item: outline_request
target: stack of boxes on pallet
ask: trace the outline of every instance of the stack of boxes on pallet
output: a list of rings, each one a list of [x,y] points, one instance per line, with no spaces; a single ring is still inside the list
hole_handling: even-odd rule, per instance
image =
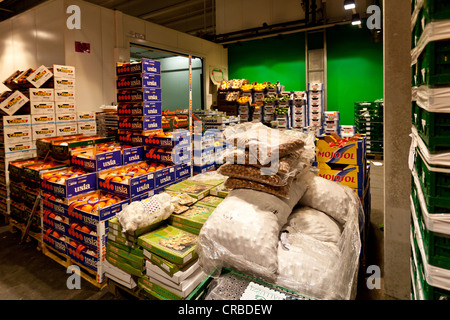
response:
[[[101,112],[96,112],[96,117],[97,135],[104,136],[112,136],[118,138],[118,114],[117,107],[109,109],[106,109]]]
[[[52,257],[55,253],[59,254],[61,260],[69,264],[74,263],[82,266],[93,282],[100,284],[104,282],[104,266],[106,246],[106,239],[108,231],[108,220],[123,209],[129,203],[129,199],[97,188],[97,175],[103,170],[122,163],[111,161],[117,152],[120,161],[120,150],[111,138],[86,136],[78,136],[72,137],[62,137],[38,140],[38,146],[43,146],[45,152],[50,148],[50,157],[56,161],[39,163],[34,166],[26,166],[25,170],[33,168],[41,181],[42,203],[43,214],[42,218],[44,253]],[[45,143],[50,143],[50,147],[45,147]]]
[[[323,130],[324,134],[330,134],[334,133],[335,134],[340,135],[341,131],[340,122],[340,112],[336,111],[325,111],[324,114]]]
[[[448,24],[450,17],[450,4],[446,1],[421,0],[412,2],[412,67],[413,73],[412,130],[413,142],[410,153],[409,164],[412,174],[411,209],[411,299],[416,300],[448,300],[450,296],[450,181],[450,103],[447,97],[450,91],[450,79],[446,66],[449,50],[450,36],[448,30]]]
[[[191,163],[191,139],[188,130],[176,130],[178,123],[180,128],[188,126],[188,122],[183,115],[173,115],[165,114],[163,123],[162,108],[161,83],[161,66],[159,61],[143,59],[139,62],[119,64],[116,69],[117,74],[118,126],[118,137],[121,144],[139,148],[143,155],[142,160],[149,161],[152,174],[148,176],[147,182],[140,181],[141,186],[133,186],[129,189],[123,190],[128,197],[134,197],[142,194],[144,189],[148,192],[155,190],[155,194],[162,188],[190,175]]]
[[[35,69],[31,68],[24,71],[16,71],[2,83],[10,90],[3,92],[0,96],[0,111],[2,115],[1,128],[1,146],[0,150],[1,164],[4,174],[0,175],[0,194],[6,197],[1,199],[2,208],[7,210],[2,212],[9,215],[10,201],[9,173],[8,168],[11,160],[34,158],[37,154],[36,140],[43,137],[53,137],[57,135],[56,118],[56,111],[67,107],[64,101],[71,100],[70,107],[74,110],[75,89],[74,85],[75,69],[70,66],[54,65],[50,67],[41,66]],[[14,201],[14,208],[18,208],[18,203]],[[69,133],[77,133],[77,128]]]
[[[290,100],[291,106],[291,126],[293,129],[300,128],[306,128],[309,124],[309,119],[307,111],[307,93],[303,91],[294,91],[292,95],[292,99]]]
[[[318,176],[331,181],[335,181],[352,189],[358,196],[364,210],[364,217],[360,216],[361,234],[363,248],[365,248],[367,237],[367,232],[370,225],[371,202],[370,181],[370,164],[367,160],[366,155],[366,138],[361,135],[356,135],[350,138],[343,139],[336,134],[331,134],[318,137],[316,143],[316,165],[318,169]],[[366,257],[363,250],[362,258]]]
[[[371,155],[383,155],[384,151],[384,131],[383,114],[384,104],[382,100],[378,100],[374,102],[359,102],[355,103],[355,126],[357,133],[366,135],[367,139],[367,153]]]
[[[189,179],[166,188],[167,193],[180,198],[180,203],[176,210],[161,227],[138,238],[138,243],[143,247],[146,267],[145,275],[138,280],[138,284],[144,294],[163,300],[187,300],[194,289],[208,276],[201,271],[196,250],[196,239],[203,225],[214,210],[224,198],[211,195],[212,191],[223,185],[224,180],[201,180]],[[162,237],[167,241],[161,241]],[[225,197],[226,193],[221,194]]]
[[[309,123],[309,125],[316,134],[317,135],[321,135],[323,130],[323,126],[324,98],[324,89],[322,83],[309,83],[307,88],[308,94]]]

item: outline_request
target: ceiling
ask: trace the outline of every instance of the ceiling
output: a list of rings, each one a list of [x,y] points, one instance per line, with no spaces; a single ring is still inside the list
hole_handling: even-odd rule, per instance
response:
[[[126,14],[133,16],[189,34],[214,41],[216,40],[216,2],[223,0],[86,0],[86,1],[106,8],[119,10]],[[0,0],[0,21],[4,20],[29,9],[46,0]],[[351,12],[346,12],[343,8],[343,4],[344,0],[316,0],[320,12],[318,17],[322,17],[322,11],[323,3],[326,3],[326,16],[327,20],[337,21],[351,17]],[[357,6],[362,14],[361,9],[375,2],[382,2],[379,0],[356,0]],[[304,4],[305,0],[297,0]]]

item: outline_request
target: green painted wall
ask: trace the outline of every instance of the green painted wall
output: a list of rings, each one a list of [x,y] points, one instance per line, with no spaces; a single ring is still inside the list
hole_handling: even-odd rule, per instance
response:
[[[341,125],[354,125],[354,103],[358,101],[374,101],[383,97],[383,48],[382,43],[372,43],[369,30],[365,26],[361,29],[348,25],[327,29],[327,56],[328,89],[327,96],[328,110],[341,112]],[[305,51],[305,34],[300,32],[295,34],[285,35],[280,39],[276,37],[244,42],[240,45],[230,45],[228,49],[228,57],[229,79],[247,79],[251,82],[274,82],[279,81],[290,91],[306,91]]]
[[[327,95],[327,101],[328,111],[341,111],[341,125],[350,125],[354,124],[354,103],[361,101],[373,101],[383,98],[383,43],[372,43],[370,36],[370,31],[363,26],[362,30],[349,25],[333,27],[327,30],[327,86],[328,90]]]
[[[280,39],[275,37],[244,42],[240,45],[233,44],[228,47],[228,79],[247,79],[251,82],[275,82],[279,81],[285,86],[286,90],[293,91],[304,91],[306,87],[305,50],[305,37],[304,33],[299,33],[295,34],[285,35]]]

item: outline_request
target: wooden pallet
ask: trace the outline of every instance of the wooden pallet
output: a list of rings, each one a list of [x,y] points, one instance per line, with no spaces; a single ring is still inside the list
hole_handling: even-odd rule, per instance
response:
[[[69,266],[76,265],[80,268],[80,275],[83,279],[87,281],[96,287],[100,290],[104,289],[107,285],[107,282],[98,283],[96,279],[96,273],[92,270],[89,269],[70,258],[70,257],[59,252],[42,242],[42,251],[45,255],[61,265],[67,269]]]
[[[134,297],[140,300],[149,300],[141,294],[138,286],[137,285],[135,289],[130,289],[120,284],[115,281],[108,278],[107,277],[108,290],[110,293],[117,297],[119,296],[123,296],[123,292]]]
[[[22,223],[20,223],[15,220],[10,218],[9,220],[9,224],[10,232],[12,233],[21,232],[22,234],[25,232],[26,226]],[[31,232],[33,231],[28,231],[28,236],[25,242],[29,242],[33,239],[37,241],[38,243],[38,248],[40,248],[42,244],[42,237],[41,233]]]
[[[384,155],[382,154],[366,154],[367,159],[374,160],[382,161],[384,157]]]

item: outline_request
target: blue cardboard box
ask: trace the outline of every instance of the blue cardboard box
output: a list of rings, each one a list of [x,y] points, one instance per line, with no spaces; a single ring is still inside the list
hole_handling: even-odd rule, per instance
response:
[[[162,111],[162,103],[157,101],[143,101],[145,102],[131,103],[119,103],[118,105],[117,112],[119,116],[156,116],[161,115]]]

